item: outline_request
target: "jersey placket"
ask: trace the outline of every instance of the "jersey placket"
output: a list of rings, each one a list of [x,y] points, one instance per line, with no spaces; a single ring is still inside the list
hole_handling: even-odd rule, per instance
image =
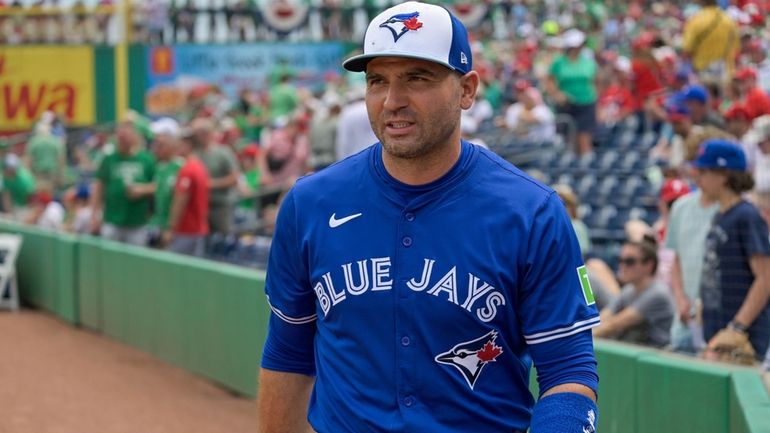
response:
[[[415,304],[415,293],[407,287],[407,283],[412,276],[410,274],[419,260],[415,256],[417,249],[416,243],[420,241],[416,234],[415,226],[417,215],[408,205],[402,210],[397,227],[396,261],[397,283],[395,302],[395,326],[394,343],[396,357],[398,402],[407,430],[420,402],[417,397],[415,384],[418,382],[416,366],[419,365],[417,358],[420,343],[417,339],[414,326]]]

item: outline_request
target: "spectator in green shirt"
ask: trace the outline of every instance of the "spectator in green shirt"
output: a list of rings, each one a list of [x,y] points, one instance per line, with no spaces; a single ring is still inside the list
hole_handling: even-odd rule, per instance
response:
[[[596,126],[596,107],[597,93],[595,81],[598,68],[593,58],[582,54],[582,48],[586,38],[584,33],[576,29],[571,29],[562,34],[562,43],[565,50],[564,54],[557,56],[551,65],[546,83],[546,89],[557,106],[557,111],[573,118],[577,129],[576,142],[576,152],[581,155],[593,152],[593,133]]]
[[[147,226],[150,216],[151,197],[145,195],[141,195],[132,190],[132,185],[150,183],[155,176],[155,161],[152,155],[143,149],[141,138],[132,122],[124,121],[119,124],[116,131],[117,146],[115,152],[105,157],[97,170],[92,196],[93,212],[91,228],[93,233],[99,233],[107,239],[139,245],[146,245],[148,231]]]
[[[177,148],[178,135],[173,135],[168,134],[157,134],[155,137],[155,154],[158,161],[156,169],[155,182],[155,190],[154,213],[152,221],[152,225],[163,230],[168,229],[168,219],[174,188],[176,182],[177,174],[185,161],[178,156],[178,146]]]
[[[296,87],[290,84],[291,75],[285,72],[280,78],[280,83],[271,88],[269,92],[269,116],[271,121],[275,120],[282,117],[290,117],[295,110],[299,105],[299,98]]]
[[[258,196],[260,192],[260,172],[257,165],[257,159],[260,148],[256,145],[252,144],[245,147],[238,155],[241,169],[241,173],[238,183],[238,191],[240,199],[236,211],[236,220],[244,224],[252,224],[256,222],[258,213]]]
[[[36,191],[36,184],[34,176],[22,165],[18,155],[9,152],[5,157],[3,161],[2,193],[3,207],[4,212],[13,214],[15,219],[19,220],[23,220],[28,209],[29,198]]]
[[[134,183],[128,189],[128,196],[135,199],[147,197],[153,197],[153,213],[150,223],[150,237],[159,238],[161,232],[167,229],[169,216],[177,174],[184,163],[183,159],[179,157],[179,140],[181,136],[181,129],[177,121],[171,118],[166,117],[157,120],[148,125],[148,129],[153,137],[152,142],[152,148],[156,161],[155,174],[151,183]]]
[[[26,164],[36,178],[49,181],[58,186],[62,180],[63,175],[66,167],[66,157],[65,146],[61,139],[51,134],[50,127],[48,124],[40,123],[35,129],[34,133],[28,142],[26,146],[25,156]]]

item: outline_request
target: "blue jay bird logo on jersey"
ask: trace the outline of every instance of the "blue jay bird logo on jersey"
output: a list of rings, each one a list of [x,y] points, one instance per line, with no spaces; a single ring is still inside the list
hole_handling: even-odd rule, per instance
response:
[[[394,15],[384,22],[380,24],[380,27],[389,29],[393,36],[395,42],[407,32],[417,30],[423,26],[423,23],[417,20],[420,12],[413,12],[411,13],[407,13]],[[398,31],[394,26],[398,26],[399,23],[404,26]]]
[[[496,345],[497,331],[494,330],[481,337],[474,340],[460,343],[455,346],[450,350],[440,354],[435,357],[435,361],[442,364],[448,364],[458,369],[472,390],[484,366],[491,362],[496,362],[496,358],[503,353],[502,347]]]

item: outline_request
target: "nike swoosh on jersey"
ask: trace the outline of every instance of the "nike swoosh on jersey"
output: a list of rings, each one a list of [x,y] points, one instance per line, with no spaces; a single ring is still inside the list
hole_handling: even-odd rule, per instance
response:
[[[362,216],[362,213],[353,214],[339,219],[336,218],[336,213],[333,213],[329,220],[329,227],[334,228],[338,227],[358,217]]]

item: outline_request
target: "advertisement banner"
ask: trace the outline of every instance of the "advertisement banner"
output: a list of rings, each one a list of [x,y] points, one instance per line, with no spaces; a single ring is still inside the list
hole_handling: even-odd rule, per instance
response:
[[[265,43],[231,46],[209,45],[156,46],[147,48],[147,87],[145,107],[149,115],[176,114],[184,108],[191,90],[202,85],[215,85],[232,100],[236,100],[240,89],[267,90],[277,71],[290,71],[297,86],[311,86],[322,82],[324,74],[329,71],[339,71],[344,51],[343,44],[335,42],[323,43]]]
[[[93,52],[90,47],[47,47],[37,46],[15,47],[0,46],[0,131],[19,131],[28,130],[44,111],[50,110],[64,116],[71,125],[88,125],[94,122],[94,101]]]

